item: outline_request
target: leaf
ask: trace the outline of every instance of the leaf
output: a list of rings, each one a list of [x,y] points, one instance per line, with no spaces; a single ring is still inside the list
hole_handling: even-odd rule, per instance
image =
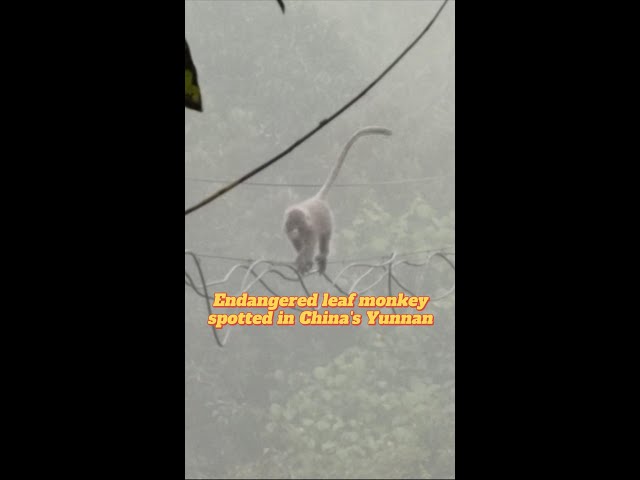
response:
[[[278,3],[284,15],[285,11],[285,6],[283,0],[277,0]]]
[[[197,72],[194,64],[192,60],[189,47],[185,38],[185,107],[194,110],[202,112],[203,111],[200,90],[197,77]]]
[[[326,374],[326,369],[322,367],[319,366],[314,369],[313,373],[316,379],[321,380],[325,378]]]

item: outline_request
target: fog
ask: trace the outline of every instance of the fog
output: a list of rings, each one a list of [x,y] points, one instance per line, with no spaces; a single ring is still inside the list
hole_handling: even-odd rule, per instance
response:
[[[281,160],[206,206],[185,217],[185,249],[198,255],[207,282],[221,281],[236,264],[250,265],[256,259],[293,263],[295,252],[283,231],[283,214],[288,205],[313,195],[326,178],[347,140],[357,129],[374,124],[391,129],[393,136],[364,136],[353,146],[328,197],[336,221],[326,273],[332,280],[347,266],[337,282],[346,290],[368,272],[355,290],[376,283],[367,295],[395,295],[401,292],[434,298],[425,309],[436,318],[433,326],[361,326],[223,327],[219,335],[232,331],[224,348],[218,346],[207,323],[207,304],[190,286],[185,285],[185,478],[453,478],[455,474],[455,294],[450,293],[456,275],[448,263],[432,253],[441,252],[455,264],[455,1],[449,2],[426,35],[385,78],[348,110]],[[185,111],[185,209],[284,150],[349,101],[379,75],[425,27],[442,3],[434,1],[287,1],[284,16],[275,1],[186,1],[185,6],[185,33],[198,74],[204,112]],[[305,295],[305,291],[341,295],[328,280],[313,272],[301,283],[268,273],[248,290],[251,295],[271,295],[267,287],[281,295]],[[209,296],[218,291],[238,296],[248,270],[238,269],[225,281],[208,287]],[[394,265],[393,272],[401,284],[388,285],[384,268],[367,270],[393,256],[408,263]],[[185,270],[197,283],[198,273],[191,258],[185,256]],[[365,266],[349,265],[362,258]],[[283,266],[279,271],[295,276]]]

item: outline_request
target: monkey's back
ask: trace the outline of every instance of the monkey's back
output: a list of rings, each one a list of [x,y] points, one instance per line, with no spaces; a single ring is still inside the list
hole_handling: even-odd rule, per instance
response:
[[[300,204],[308,213],[311,219],[311,223],[315,226],[316,234],[323,235],[331,234],[333,223],[333,217],[331,209],[327,202],[320,198],[314,196],[306,200]]]

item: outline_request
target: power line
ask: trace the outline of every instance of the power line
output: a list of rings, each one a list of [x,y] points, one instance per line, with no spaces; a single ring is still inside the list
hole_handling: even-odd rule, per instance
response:
[[[413,179],[403,179],[377,182],[363,183],[345,183],[332,185],[332,188],[339,188],[372,186],[393,185],[398,185],[412,183],[416,183],[439,180],[441,179],[454,177],[451,175],[443,175],[441,176],[425,177]],[[243,186],[277,187],[314,187],[314,188],[323,186],[322,184],[310,183],[299,183],[287,184],[279,183],[257,182],[244,182]],[[229,183],[229,180],[216,180],[191,177],[185,177],[185,180],[199,182],[217,184],[225,184]]]
[[[275,274],[285,281],[298,283],[308,297],[311,293],[305,284],[304,277],[291,265],[264,260],[256,260],[249,265],[245,264],[237,264],[231,267],[223,278],[207,282],[197,254],[187,250],[185,254],[193,259],[201,284],[197,285],[193,277],[185,270],[185,285],[189,287],[199,296],[203,298],[206,304],[208,315],[211,315],[211,301],[215,299],[209,292],[207,288],[228,283],[232,275],[238,270],[246,270],[238,291],[237,295],[250,290],[255,284],[260,283],[271,295],[282,296],[265,281],[264,277],[270,274]],[[362,295],[381,283],[386,277],[387,281],[386,290],[387,296],[393,296],[392,289],[392,281],[404,290],[410,292],[399,280],[393,271],[394,266],[405,265],[412,267],[426,267],[434,257],[441,257],[451,268],[455,273],[455,264],[444,254],[440,252],[433,252],[427,259],[419,263],[409,262],[405,260],[399,260],[395,253],[385,256],[381,262],[369,264],[354,262],[346,266],[332,279],[323,273],[325,280],[344,295],[354,292]],[[354,267],[368,267],[365,273],[359,275],[355,281],[349,281],[349,286],[345,285],[340,286],[338,279],[345,274],[342,284],[346,279],[346,274]],[[213,325],[211,329],[217,344],[222,347],[227,344],[232,329],[225,329],[224,336],[220,336]],[[432,302],[441,300],[455,292],[455,284],[444,293],[436,297],[431,297]],[[366,286],[360,284],[375,271],[381,271],[376,280]],[[287,269],[293,275],[286,275],[279,269]],[[267,268],[258,273],[257,268],[262,265]],[[291,307],[295,310],[302,310],[297,307]],[[392,312],[396,313],[396,309],[391,307]],[[316,274],[315,270],[308,275]],[[415,296],[411,291],[410,295]]]
[[[397,254],[396,257],[406,257],[421,254],[438,252],[447,255],[455,256],[455,252],[447,251],[454,245],[448,245],[438,248],[428,249],[402,253]],[[249,258],[202,253],[198,253],[197,256],[204,258],[224,260],[252,263],[256,261],[256,259]],[[383,259],[388,257],[388,255],[380,255],[374,256],[359,258],[333,260],[326,262],[329,264],[334,264],[358,262],[371,261]],[[285,263],[287,262],[274,260],[273,263]]]
[[[372,82],[361,92],[344,106],[332,115],[320,122],[318,126],[305,135],[285,150],[268,161],[257,167],[230,184],[204,199],[195,205],[185,210],[185,216],[201,208],[255,175],[268,167],[292,151],[327,125],[358,101],[361,98],[395,67],[395,66],[419,41],[428,31],[442,11],[448,0],[445,0],[439,8],[434,16],[424,29],[407,48]]]

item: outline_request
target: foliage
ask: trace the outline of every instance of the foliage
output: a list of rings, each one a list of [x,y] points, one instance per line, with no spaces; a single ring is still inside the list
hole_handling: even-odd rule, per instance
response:
[[[368,246],[367,251],[373,254],[386,254],[391,251],[406,252],[436,248],[454,244],[455,230],[455,214],[453,210],[441,215],[419,194],[415,190],[411,190],[405,202],[396,202],[402,206],[402,210],[397,212],[392,211],[386,206],[389,202],[375,194],[368,194],[351,222],[351,226],[341,230],[337,233],[342,237],[339,241],[341,245],[352,247],[342,253],[346,256],[352,256],[357,254],[363,244]],[[384,231],[385,235],[380,235],[380,231]]]
[[[185,107],[202,112],[202,101],[198,81],[196,68],[191,57],[190,49],[185,38]]]
[[[259,459],[228,472],[232,476],[244,478],[272,477],[287,478],[429,478],[450,475],[453,462],[454,385],[452,371],[439,371],[418,360],[428,345],[437,346],[429,336],[415,335],[407,330],[398,329],[385,335],[371,329],[370,344],[350,347],[331,362],[305,373],[276,371],[274,375],[274,391],[281,392],[266,409],[259,423],[265,422],[262,436],[265,447]],[[452,369],[452,354],[437,350],[435,355],[448,356],[446,363]],[[443,359],[432,358],[441,366]]]

